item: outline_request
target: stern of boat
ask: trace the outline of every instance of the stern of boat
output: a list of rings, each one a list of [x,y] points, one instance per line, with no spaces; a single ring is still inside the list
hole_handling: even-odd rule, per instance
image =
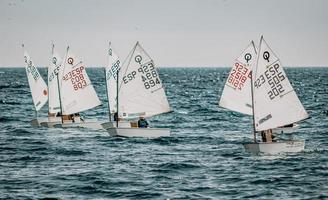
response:
[[[266,154],[272,154],[270,155],[285,153],[295,153],[299,152],[304,151],[305,144],[305,140],[289,140],[285,141],[281,141],[268,143],[263,142],[243,144],[246,152],[248,152],[254,154],[259,154],[261,153]]]

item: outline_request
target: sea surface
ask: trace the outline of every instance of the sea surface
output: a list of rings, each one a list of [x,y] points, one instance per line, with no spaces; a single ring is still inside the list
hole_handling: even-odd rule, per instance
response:
[[[300,99],[311,118],[302,122],[294,137],[306,140],[305,152],[294,154],[286,154],[274,156],[266,155],[256,156],[245,152],[242,144],[252,141],[251,117],[240,114],[218,107],[218,101],[230,69],[226,68],[160,68],[159,72],[171,106],[174,112],[154,117],[148,120],[152,126],[171,128],[171,137],[157,139],[127,138],[112,138],[104,131],[93,131],[86,129],[68,129],[33,127],[28,123],[36,116],[24,68],[0,68],[0,199],[177,199],[328,199],[328,68],[287,68],[286,72]],[[108,111],[106,100],[103,69],[99,68],[87,69],[91,79],[103,105],[83,114],[88,118],[96,118],[107,121]],[[39,113],[45,116],[47,112],[47,105]],[[46,81],[46,69],[41,69],[42,76]]]

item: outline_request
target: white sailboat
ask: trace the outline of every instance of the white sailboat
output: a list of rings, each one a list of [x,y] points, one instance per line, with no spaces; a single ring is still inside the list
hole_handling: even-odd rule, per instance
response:
[[[253,41],[252,41],[241,54],[235,60],[235,62],[230,72],[219,101],[219,106],[233,111],[248,115],[253,115],[252,106],[251,80],[251,73],[256,61],[257,56],[257,52]],[[296,124],[292,124],[292,126],[285,127],[281,127],[273,129],[273,133],[290,133],[300,126]]]
[[[274,142],[257,142],[256,137],[256,132],[259,132],[268,130],[294,123],[308,118],[308,115],[297,95],[290,83],[284,71],[279,59],[270,48],[262,36],[260,42],[256,65],[252,73],[252,91],[253,113],[254,137],[254,143],[244,144],[245,149],[250,152],[258,154],[259,153],[273,154],[291,152],[298,152],[304,150],[305,142],[304,140],[282,140]]]
[[[117,111],[117,106],[116,102],[117,98],[117,74],[120,69],[121,65],[121,61],[120,61],[119,57],[114,50],[111,43],[109,43],[108,54],[108,66],[104,69],[106,85],[106,90],[108,103],[109,117],[109,122],[103,123],[102,125],[105,129],[116,126],[116,122],[112,120],[112,115],[114,115]],[[131,125],[129,121],[118,121],[120,127],[131,127]]]
[[[33,125],[39,125],[41,120],[42,119],[38,117],[38,111],[47,103],[48,99],[48,89],[46,84],[39,72],[37,68],[35,66],[32,60],[27,52],[24,48],[24,44],[22,44],[22,45],[24,52],[24,58],[26,65],[26,72],[30,89],[32,96],[33,101],[36,112],[36,119],[32,120],[31,123]]]
[[[61,69],[62,60],[58,53],[55,51],[55,47],[53,43],[52,45],[52,57],[51,62],[48,68],[48,78],[49,98],[49,114],[48,112],[49,117],[54,117],[61,113],[61,108],[60,101],[59,88],[60,84],[59,81],[59,77],[63,77],[58,73],[62,72]]]
[[[48,100],[49,98],[48,105],[48,117],[46,118],[42,118],[40,125],[46,127],[52,127],[56,124],[61,123],[62,120],[60,115],[61,115],[60,93],[59,89],[60,85],[60,81],[59,77],[62,77],[61,72],[62,72],[61,68],[62,64],[62,59],[56,51],[54,46],[56,45],[52,44],[52,54],[50,62],[50,64],[48,67]]]
[[[171,111],[165,92],[154,63],[151,58],[141,46],[138,41],[117,73],[118,77],[116,87],[118,88],[117,93],[116,111],[118,112],[118,117],[125,120],[130,119],[134,119],[140,117],[149,117],[169,112]],[[115,127],[102,126],[109,132],[110,136],[135,137],[142,137],[153,138],[165,136],[170,136],[170,129],[164,128],[139,128],[138,126],[126,127],[121,127],[119,122]]]
[[[55,52],[54,45],[53,43],[52,45],[52,54],[51,63],[48,67],[48,117],[43,117],[39,119],[39,125],[47,127],[52,127],[54,123],[60,123],[61,121],[61,117],[57,115],[59,115],[61,111],[60,107],[59,94],[59,83],[58,76],[57,76],[60,71],[61,64],[62,60],[59,55]]]
[[[116,107],[117,107],[116,103],[117,89],[116,85],[117,81],[117,73],[119,70],[121,66],[121,62],[118,55],[116,53],[113,49],[112,45],[113,44],[109,43],[108,54],[108,65],[105,69],[106,87],[108,102],[109,115],[113,114],[117,111]]]
[[[58,79],[59,88],[58,92],[59,102],[61,113],[60,117],[61,121],[57,122],[41,124],[48,127],[81,127],[97,129],[102,129],[101,123],[98,120],[82,119],[79,113],[86,110],[93,108],[101,104],[101,103],[98,97],[86,72],[85,66],[83,65],[81,60],[74,55],[73,55],[68,46],[65,58],[61,64],[59,72],[57,73]]]

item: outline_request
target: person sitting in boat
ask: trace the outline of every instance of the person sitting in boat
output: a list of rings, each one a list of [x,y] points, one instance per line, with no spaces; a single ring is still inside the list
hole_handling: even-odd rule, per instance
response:
[[[262,142],[269,142],[267,143],[275,142],[274,137],[275,139],[275,137],[272,132],[272,129],[267,130],[261,131]]]
[[[70,121],[71,119],[73,123],[75,123],[75,119],[74,118],[75,114],[70,114],[69,117]]]
[[[76,113],[75,112],[74,117],[77,117],[80,121],[84,122],[84,117],[78,113]]]
[[[79,114],[80,119],[83,123],[84,121],[84,116],[83,116]]]
[[[145,118],[141,116],[138,121],[138,127],[141,128],[147,128],[149,124],[148,123]]]
[[[118,113],[116,111],[114,114],[114,121],[119,121]]]

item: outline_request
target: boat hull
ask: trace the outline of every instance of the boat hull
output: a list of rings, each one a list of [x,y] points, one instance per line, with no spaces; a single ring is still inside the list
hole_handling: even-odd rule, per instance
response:
[[[264,142],[256,143],[243,144],[245,148],[246,151],[255,154],[263,153],[264,154],[272,154],[291,153],[295,153],[299,152],[304,151],[305,141],[303,140],[285,140],[287,141],[282,141],[267,143]]]
[[[162,128],[127,128],[121,127],[117,128],[115,127],[111,127],[106,129],[110,136],[127,137],[138,137],[151,138],[166,137],[170,136],[170,129]]]
[[[31,120],[30,123],[32,126],[42,126],[42,124],[49,123],[56,123],[61,122],[61,118],[59,117],[38,117],[38,118]]]
[[[106,131],[109,127],[110,128],[116,127],[116,122],[105,122],[107,123],[102,123],[101,125]],[[119,127],[125,128],[129,128],[131,127],[131,123],[127,121],[120,121],[119,123]]]
[[[102,122],[94,121],[86,121],[82,122],[70,122],[58,123],[54,124],[53,127],[58,128],[87,128],[89,129],[100,130],[104,128],[101,126]]]
[[[60,117],[50,117],[48,118],[42,118],[38,120],[33,121],[34,124],[38,123],[40,127],[41,126],[49,128],[85,128],[98,130],[103,129],[101,125],[104,122],[101,122],[95,119],[90,119],[82,121],[79,120],[74,122],[70,120],[65,120],[63,124]]]

